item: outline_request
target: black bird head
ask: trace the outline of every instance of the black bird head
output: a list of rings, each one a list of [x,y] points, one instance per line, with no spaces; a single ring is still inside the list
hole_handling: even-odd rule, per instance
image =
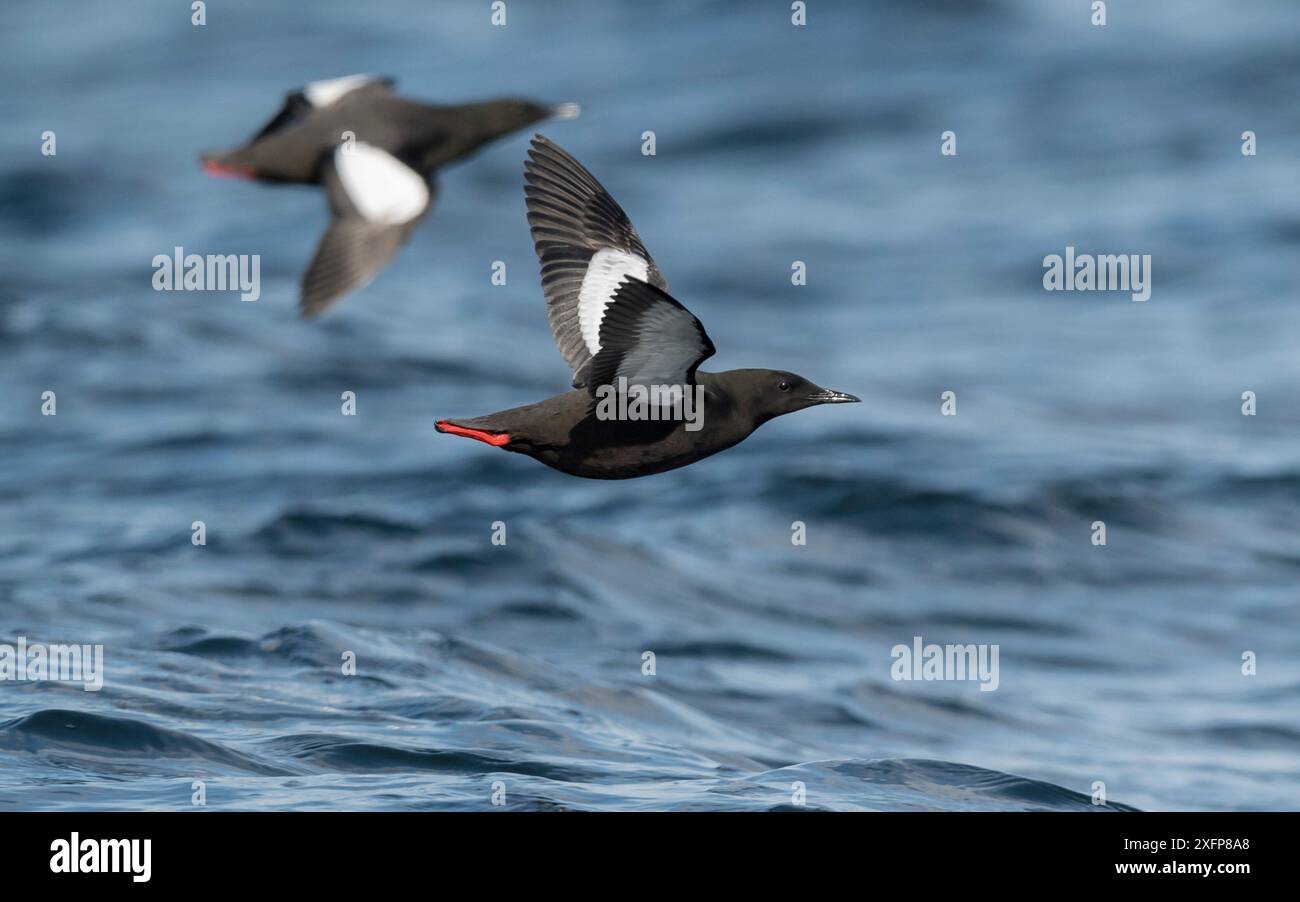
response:
[[[785,371],[758,369],[741,369],[711,375],[720,377],[728,394],[732,397],[740,410],[752,416],[756,425],[778,416],[823,404],[859,402],[860,398],[845,393],[823,388],[796,374]]]
[[[467,105],[459,108],[473,123],[474,129],[482,140],[491,140],[528,127],[536,123],[553,117],[565,119],[574,118],[579,114],[580,108],[577,104],[569,103],[554,105],[544,105],[529,100],[515,99],[504,99]]]
[[[424,171],[470,155],[490,142],[549,118],[575,118],[581,109],[575,102],[547,106],[525,99],[501,99],[453,106],[431,107],[429,113],[436,132],[441,132],[443,139],[423,153],[416,153],[417,168]]]

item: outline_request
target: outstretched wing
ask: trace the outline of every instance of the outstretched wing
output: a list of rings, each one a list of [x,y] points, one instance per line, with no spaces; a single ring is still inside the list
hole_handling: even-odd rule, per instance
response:
[[[333,218],[303,279],[300,307],[304,317],[311,317],[329,308],[344,296],[370,282],[394,256],[430,208],[434,194],[430,183],[395,157],[371,145],[359,142],[349,149],[341,144],[323,165],[323,178]]]
[[[377,76],[366,74],[356,74],[337,78],[312,82],[305,86],[301,92],[313,108],[319,109],[330,105],[359,88],[377,94],[390,94],[396,82],[394,78]]]
[[[265,137],[300,121],[314,108],[301,91],[294,91],[287,94],[282,107],[273,118],[254,135],[248,143],[252,144]]]
[[[345,95],[362,88],[375,93],[390,93],[396,81],[391,78],[366,75],[353,75],[329,80],[313,82],[300,89],[288,92],[281,108],[272,119],[258,131],[248,143],[252,144],[266,136],[279,131],[302,120],[313,110],[329,106]]]
[[[576,159],[541,135],[534,137],[525,167],[527,216],[541,267],[541,280],[548,307],[548,318],[557,346],[574,373],[573,387],[590,385],[589,371],[592,360],[601,350],[600,323],[620,283],[629,276],[666,291],[668,285],[624,212],[597,180]]]
[[[714,354],[715,348],[698,319],[676,300],[659,288],[629,276],[618,286],[599,323],[600,350],[591,361],[589,389],[593,394],[600,385],[617,385],[620,378],[625,379],[628,385],[688,386],[694,383],[695,373],[700,363]]]

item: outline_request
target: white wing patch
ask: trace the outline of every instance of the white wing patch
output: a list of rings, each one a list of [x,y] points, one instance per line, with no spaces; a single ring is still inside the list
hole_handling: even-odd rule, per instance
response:
[[[322,108],[330,105],[352,90],[366,84],[377,80],[374,76],[366,74],[357,74],[334,79],[312,82],[303,89],[303,94],[312,106],[316,108]]]
[[[645,282],[648,277],[648,262],[640,256],[612,248],[603,248],[592,256],[580,288],[578,299],[578,318],[583,340],[593,358],[600,350],[599,332],[606,308],[612,301],[619,284],[629,275]]]
[[[334,158],[335,167],[346,194],[360,215],[368,221],[394,225],[405,223],[419,215],[428,205],[430,196],[428,186],[420,175],[385,151],[363,142],[357,142],[350,147],[341,144],[335,151]]]

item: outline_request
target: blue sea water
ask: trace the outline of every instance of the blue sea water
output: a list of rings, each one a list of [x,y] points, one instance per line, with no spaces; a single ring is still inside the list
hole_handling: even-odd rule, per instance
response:
[[[1043,0],[811,2],[806,27],[792,27],[787,3],[509,3],[506,27],[492,27],[488,3],[208,3],[206,26],[191,26],[189,4],[6,2],[0,12],[0,385],[0,641],[102,643],[103,691],[58,682],[0,682],[0,807],[15,809],[189,809],[197,779],[211,809],[481,809],[503,788],[507,808],[766,809],[790,807],[801,783],[810,809],[1090,809],[1096,782],[1113,803],[1153,809],[1300,809],[1300,469],[1298,376],[1300,10],[1291,0],[1110,2],[1106,27],[1091,26],[1089,3]],[[483,414],[564,391],[570,376],[551,341],[522,205],[523,132],[444,172],[437,209],[380,278],[319,322],[297,319],[297,282],[327,221],[320,193],[204,178],[198,151],[240,142],[274,112],[285,89],[354,71],[394,75],[409,96],[449,102],[513,94],[583,104],[584,116],[540,129],[585,162],[626,208],[677,296],[702,320],[719,350],[708,369],[770,365],[865,399],[774,420],[741,446],[688,469],[628,482],[587,482],[433,429],[437,417]],[[260,254],[263,296],[152,291],[152,258],[179,246],[195,254]],[[1153,296],[1042,290],[1042,259],[1065,251],[1152,255]],[[924,642],[997,644],[1000,685],[892,680],[892,647]],[[940,415],[942,392],[957,393],[957,416]],[[57,393],[57,416],[40,415],[44,391]],[[1258,415],[1242,416],[1242,392],[1256,392]],[[807,286],[791,285],[792,262],[807,264]],[[344,391],[356,392],[357,416],[340,415]],[[957,156],[938,152],[946,130],[957,134]],[[1258,155],[1240,153],[1245,130],[1257,133]],[[643,131],[656,132],[657,155],[641,155]],[[493,261],[506,263],[507,285],[490,284]],[[1091,544],[1093,521],[1107,523],[1107,545]],[[792,522],[806,523],[807,545],[791,545]],[[57,134],[57,155],[40,154],[45,130]]]

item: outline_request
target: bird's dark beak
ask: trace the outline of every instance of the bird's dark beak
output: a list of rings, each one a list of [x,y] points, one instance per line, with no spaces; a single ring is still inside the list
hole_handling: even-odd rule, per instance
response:
[[[553,118],[564,120],[577,118],[581,113],[581,107],[578,103],[566,102],[551,107],[551,114]]]
[[[817,404],[861,402],[861,399],[850,394],[835,391],[827,389],[822,389],[809,395],[807,399]]]

